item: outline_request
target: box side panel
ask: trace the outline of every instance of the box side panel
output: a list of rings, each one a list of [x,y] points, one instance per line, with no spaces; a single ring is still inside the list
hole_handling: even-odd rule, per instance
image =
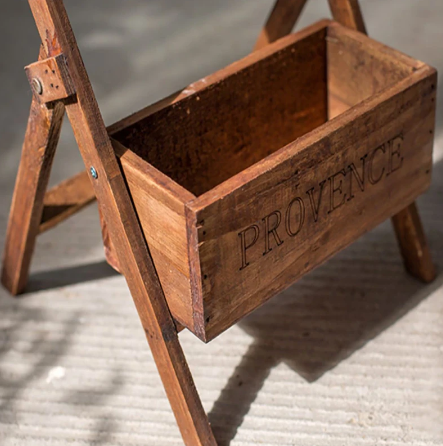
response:
[[[119,131],[116,136],[121,142],[172,179],[196,195],[200,195],[322,124],[327,120],[326,43],[326,21],[295,34],[288,36],[212,75],[189,86],[179,101],[171,98],[172,105],[155,107],[155,112]]]
[[[328,69],[328,87],[330,103],[341,103],[349,108],[393,85],[409,76],[412,72],[421,67],[423,63],[410,58],[401,53],[373,40],[362,34],[336,24],[331,24],[328,29],[327,47]]]
[[[193,319],[191,291],[184,203],[194,197],[175,184],[128,149],[120,159],[120,160],[141,225],[172,315],[177,322],[193,331]]]
[[[363,234],[408,205],[429,186],[432,161],[436,77],[434,69],[423,68],[391,89],[356,107],[232,179],[230,184],[225,183],[194,202],[197,218],[201,223],[198,233],[206,328],[206,341],[210,340],[268,299],[290,285],[305,273],[319,265]]]

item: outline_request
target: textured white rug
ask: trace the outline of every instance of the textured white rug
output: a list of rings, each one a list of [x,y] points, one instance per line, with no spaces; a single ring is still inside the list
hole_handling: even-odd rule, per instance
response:
[[[181,334],[185,352],[220,445],[304,445],[308,446],[407,445],[443,445],[443,274],[427,287],[405,275],[389,221],[375,230],[207,346],[186,332]],[[0,290],[0,444],[4,446],[113,445],[182,445],[181,439],[123,278],[114,274],[104,262],[95,205],[39,239],[28,293],[15,301]],[[106,119],[109,123],[248,53],[272,3],[268,0],[186,1],[172,0],[152,1],[65,0]],[[0,171],[0,242],[2,247],[8,212],[31,94],[21,67],[35,60],[39,42],[25,1],[0,6],[0,35],[9,45],[2,50],[0,128],[2,137]],[[442,69],[443,7],[441,0],[363,0],[369,32],[376,38]],[[439,113],[433,188],[418,202],[439,272],[443,264],[443,129]],[[69,130],[65,131],[52,179],[53,183],[82,168]],[[301,24],[327,16],[326,0],[311,0]]]

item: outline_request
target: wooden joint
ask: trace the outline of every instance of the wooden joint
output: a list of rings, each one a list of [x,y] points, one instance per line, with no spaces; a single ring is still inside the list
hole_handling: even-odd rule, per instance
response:
[[[65,56],[62,54],[56,56],[41,60],[26,67],[25,70],[35,96],[41,103],[47,103],[65,99],[75,94],[75,89],[70,76]]]

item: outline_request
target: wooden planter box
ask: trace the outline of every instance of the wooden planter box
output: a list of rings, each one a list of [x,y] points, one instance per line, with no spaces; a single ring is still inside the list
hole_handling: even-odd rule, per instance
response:
[[[412,203],[430,185],[435,108],[433,93],[436,87],[436,71],[430,67],[331,21],[322,21],[302,31],[284,38],[193,84],[178,94],[156,104],[115,125],[110,131],[115,139],[129,149],[119,154],[128,185],[173,318],[207,342],[286,287],[345,247],[366,232]]]

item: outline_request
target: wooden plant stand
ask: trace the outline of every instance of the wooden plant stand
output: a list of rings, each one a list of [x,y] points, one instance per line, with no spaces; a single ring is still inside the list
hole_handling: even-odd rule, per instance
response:
[[[406,268],[414,276],[428,283],[435,273],[414,200],[429,187],[435,114],[436,70],[367,38],[358,0],[329,0],[335,22],[325,20],[295,34],[290,33],[307,0],[278,0],[252,54],[176,94],[106,129],[61,0],[29,0],[42,42],[39,61],[25,68],[34,93],[8,227],[2,277],[3,285],[14,295],[24,291],[36,236],[98,199],[108,262],[124,274],[185,443],[189,445],[216,445],[215,439],[195,387],[177,335],[185,327],[206,343],[250,312],[384,220],[392,218]],[[72,127],[87,170],[45,192],[65,110]]]

